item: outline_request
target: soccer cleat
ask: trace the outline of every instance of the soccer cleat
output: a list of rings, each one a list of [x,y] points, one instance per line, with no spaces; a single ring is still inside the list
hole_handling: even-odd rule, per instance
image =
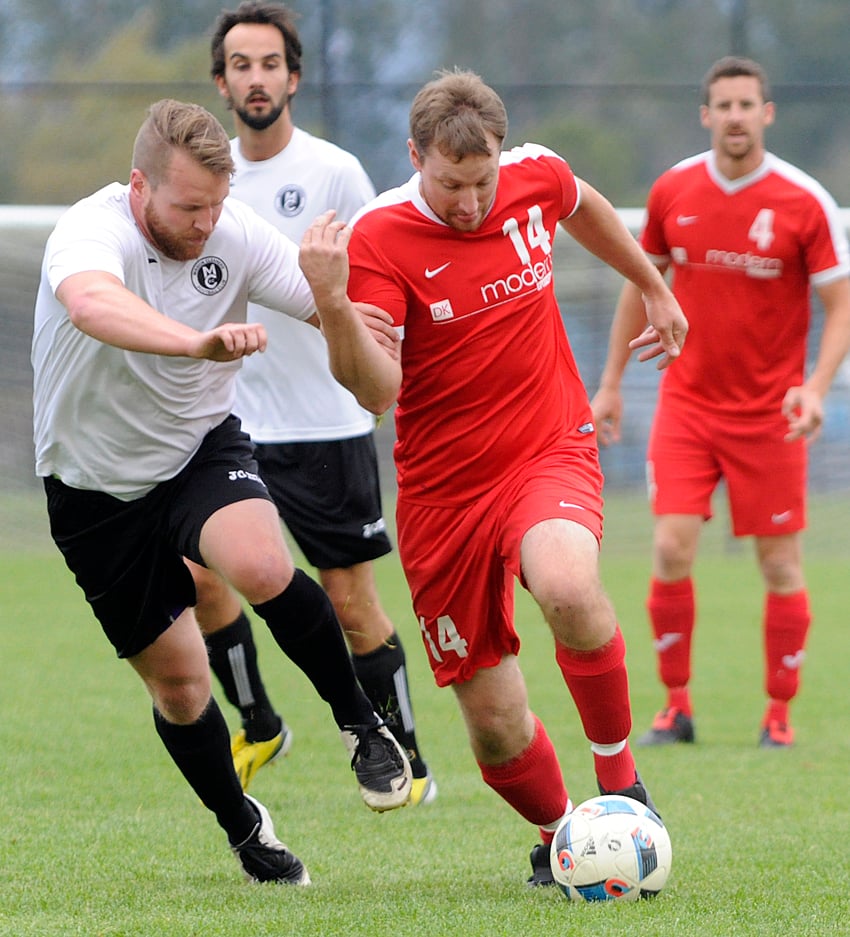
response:
[[[262,741],[248,742],[244,728],[231,739],[231,751],[236,772],[243,790],[247,791],[249,785],[260,768],[287,754],[292,744],[293,734],[285,722],[282,722],[281,731],[271,739]]]
[[[346,726],[341,732],[342,739],[351,757],[351,766],[355,773],[362,798],[368,807],[378,813],[404,806],[411,798],[412,774],[409,762],[402,748],[384,724],[377,725],[360,725]]]
[[[438,797],[438,790],[437,785],[430,773],[420,778],[414,777],[412,780],[410,802],[412,806],[424,805],[432,803]]]
[[[762,726],[759,742],[759,747],[764,748],[784,749],[792,747],[794,742],[794,731],[789,724],[775,720],[771,720]]]
[[[292,885],[309,885],[311,881],[308,873],[302,862],[276,837],[272,821],[267,809],[260,803],[249,795],[245,795],[247,800],[255,807],[259,818],[256,826],[251,834],[242,844],[231,847],[242,867],[244,875],[249,881],[264,882],[273,882]]]
[[[660,814],[655,806],[649,793],[642,781],[640,775],[636,773],[635,783],[626,788],[614,791],[609,791],[604,789],[601,784],[597,781],[598,788],[601,795],[618,795],[631,798],[643,804],[654,813],[661,820]]]
[[[550,845],[541,843],[533,847],[529,856],[532,868],[532,874],[527,881],[528,887],[548,887],[556,884],[552,871],[550,861]]]
[[[637,744],[641,746],[654,746],[671,744],[679,742],[686,743],[694,743],[695,739],[694,727],[692,718],[676,707],[668,707],[657,714],[650,729],[638,739]]]

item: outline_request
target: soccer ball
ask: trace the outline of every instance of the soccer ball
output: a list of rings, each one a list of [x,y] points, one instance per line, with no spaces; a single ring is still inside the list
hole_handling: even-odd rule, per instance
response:
[[[555,881],[569,899],[578,901],[631,900],[656,895],[665,884],[671,870],[672,850],[669,834],[659,817],[645,805],[629,797],[610,794],[595,797],[581,803],[558,826],[551,846],[550,861]]]

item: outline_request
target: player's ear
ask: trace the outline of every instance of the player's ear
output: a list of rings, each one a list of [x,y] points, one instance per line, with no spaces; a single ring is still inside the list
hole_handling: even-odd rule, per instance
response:
[[[132,192],[138,197],[142,197],[148,185],[147,176],[139,169],[134,167],[131,171],[129,181],[129,185]]]
[[[223,75],[215,75],[214,80],[220,95],[229,105],[230,101],[226,83]]]
[[[418,172],[422,170],[422,161],[418,152],[412,139],[408,139],[407,142],[409,154],[409,157],[414,169]]]
[[[772,125],[775,119],[775,102],[769,101],[763,105],[764,125],[766,127]]]

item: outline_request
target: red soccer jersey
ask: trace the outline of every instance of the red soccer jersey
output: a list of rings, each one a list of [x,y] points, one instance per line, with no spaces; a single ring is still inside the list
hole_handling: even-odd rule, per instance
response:
[[[587,396],[566,337],[552,282],[552,250],[557,222],[573,213],[579,201],[577,182],[566,162],[551,151],[528,144],[502,154],[495,200],[482,226],[474,232],[459,232],[437,218],[420,196],[418,175],[369,204],[355,221],[349,252],[351,269],[349,292],[352,299],[373,303],[389,312],[403,333],[402,355],[403,377],[396,413],[397,442],[395,455],[400,489],[411,501],[446,506],[469,502],[537,454],[580,437],[585,443],[592,428]]]
[[[824,284],[849,273],[847,241],[836,204],[820,184],[802,171],[768,153],[758,170],[740,179],[728,180],[719,173],[712,152],[686,159],[663,174],[654,184],[647,203],[647,220],[640,239],[644,248],[654,259],[670,261],[673,273],[672,287],[691,325],[683,355],[663,376],[663,392],[689,404],[706,406],[719,413],[757,415],[778,409],[787,389],[803,382],[810,314],[810,285]]]

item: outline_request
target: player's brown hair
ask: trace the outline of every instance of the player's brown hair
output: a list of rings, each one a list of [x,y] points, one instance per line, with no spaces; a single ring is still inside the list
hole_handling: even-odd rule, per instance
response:
[[[268,2],[261,0],[244,0],[235,10],[223,10],[214,24],[211,42],[211,54],[212,60],[211,74],[214,79],[225,74],[224,41],[227,34],[234,26],[245,23],[274,25],[281,33],[283,38],[287,68],[290,73],[301,73],[302,45],[295,24],[295,13],[283,4]]]
[[[141,171],[154,188],[165,180],[175,150],[183,151],[201,166],[213,173],[231,175],[235,169],[228,136],[220,121],[202,106],[170,99],[163,99],[150,106],[146,117],[137,134],[133,151],[133,167]]]
[[[419,91],[412,102],[409,117],[411,138],[420,159],[432,145],[443,155],[459,161],[468,155],[490,155],[487,134],[495,136],[501,144],[507,134],[508,122],[505,106],[497,93],[472,71],[456,69],[442,71]]]
[[[736,56],[726,56],[716,61],[704,76],[701,87],[703,104],[708,106],[711,86],[719,79],[737,77],[754,77],[759,81],[763,100],[769,102],[771,92],[766,71],[763,67],[752,59]]]

